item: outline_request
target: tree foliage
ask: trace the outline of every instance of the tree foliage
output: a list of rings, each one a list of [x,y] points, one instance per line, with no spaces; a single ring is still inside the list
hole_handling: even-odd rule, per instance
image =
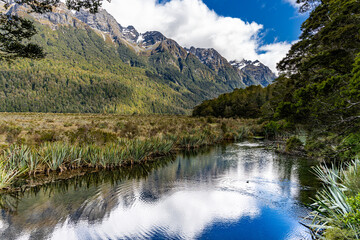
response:
[[[0,4],[5,8],[5,12],[0,12],[0,59],[5,59],[9,60],[19,58],[33,58],[31,59],[42,58],[45,56],[44,50],[37,44],[30,42],[31,38],[37,33],[36,29],[32,21],[18,16],[14,16],[11,12],[6,11],[10,5],[15,3],[21,5],[25,4],[30,6],[31,12],[42,13],[50,12],[59,4],[60,0],[0,0]],[[96,13],[102,4],[102,0],[67,0],[65,5],[70,9],[79,11],[82,8],[88,9],[92,13]]]
[[[103,37],[89,28],[66,26],[58,26],[57,30],[52,30],[49,26],[34,22],[38,33],[34,36],[32,41],[40,45],[47,54],[46,59],[18,59],[10,64],[0,64],[0,111],[13,112],[111,112],[132,114],[133,113],[162,113],[183,114],[187,113],[197,104],[206,99],[212,98],[232,89],[230,85],[219,77],[210,69],[203,64],[194,56],[190,55],[181,60],[167,51],[160,51],[154,52],[149,56],[138,55],[124,44],[105,41]]]
[[[233,92],[229,94],[224,94],[213,100],[205,101],[200,105],[194,108],[193,113],[194,116],[203,116],[226,117],[255,118],[261,117],[261,108],[269,99],[269,88],[265,89],[260,86],[251,86],[245,89],[238,89]]]
[[[283,75],[275,84],[274,91],[279,93],[278,98],[273,100],[273,106],[277,106],[277,117],[285,117],[297,122],[304,123],[317,127],[324,126],[341,129],[350,128],[359,122],[359,107],[360,97],[355,93],[359,93],[358,77],[359,59],[357,55],[360,51],[360,0],[325,0],[323,1],[303,1],[307,4],[317,3],[316,7],[312,10],[309,17],[302,25],[302,34],[299,42],[293,45],[286,57],[277,65]]]
[[[302,25],[302,33],[298,42],[292,46],[286,57],[278,65],[280,76],[271,87],[267,87],[269,101],[259,106],[263,117],[274,119],[285,119],[291,122],[303,124],[311,128],[329,130],[341,134],[359,130],[360,110],[360,55],[360,0],[297,0],[301,6],[300,11],[310,11],[309,17]],[[226,116],[225,108],[233,108],[244,103],[224,101],[220,103],[220,98],[211,102],[207,102],[195,109],[195,113],[199,113],[199,109],[208,109],[215,108],[223,112],[215,114],[219,116]],[[242,93],[250,98],[240,99],[244,102],[254,98],[250,95],[251,89],[247,89]],[[235,91],[232,95],[228,95],[227,99],[234,99],[237,94]],[[259,114],[259,108],[253,111]],[[200,112],[205,113],[205,110]]]
[[[24,40],[28,40],[36,34],[36,30],[32,22],[29,20],[14,16],[4,14],[0,14],[0,49],[1,57],[6,59],[19,57],[32,58],[41,58],[45,56],[43,49],[37,45],[33,43],[24,42]]]
[[[58,30],[54,31],[49,27],[36,23],[38,34],[34,36],[34,41],[40,45],[48,54],[45,59],[18,59],[10,64],[0,64],[0,112],[83,112],[100,113],[104,112],[129,114],[136,113],[166,113],[183,114],[195,104],[188,98],[166,84],[162,78],[155,78],[156,74],[147,74],[148,70],[130,66],[122,61],[117,50],[121,52],[122,46],[117,46],[111,43],[104,43],[103,38],[90,29],[78,29],[61,25]]]

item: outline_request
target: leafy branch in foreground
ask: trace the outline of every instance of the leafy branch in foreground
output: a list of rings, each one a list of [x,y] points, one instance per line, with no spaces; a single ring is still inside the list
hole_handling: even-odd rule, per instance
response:
[[[360,239],[360,160],[356,160],[338,168],[334,166],[331,169],[325,166],[315,168],[315,174],[324,182],[324,189],[317,194],[314,204],[312,206],[313,210],[309,216],[313,222],[309,227],[312,229],[317,238],[322,239]]]
[[[35,44],[28,42],[37,32],[32,22],[29,20],[16,16],[4,14],[0,14],[0,58],[8,59],[20,57],[27,58],[43,58],[45,55],[43,49],[39,46]]]
[[[44,58],[45,54],[43,48],[36,44],[30,42],[31,38],[37,33],[33,22],[27,19],[12,14],[12,11],[8,11],[8,10],[12,4],[25,5],[29,6],[29,12],[33,12],[42,14],[48,12],[50,12],[59,4],[60,0],[0,0],[0,8],[2,4],[6,11],[0,13],[0,60],[3,59],[9,60],[19,58],[31,58],[33,59]],[[102,0],[67,0],[66,4],[69,9],[78,11],[82,8],[87,9],[92,13],[96,13],[102,5]]]

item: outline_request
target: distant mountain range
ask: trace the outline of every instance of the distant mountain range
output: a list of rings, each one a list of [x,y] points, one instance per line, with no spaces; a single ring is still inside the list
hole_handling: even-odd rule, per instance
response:
[[[184,48],[175,41],[165,37],[162,33],[155,31],[140,33],[132,26],[123,27],[108,13],[102,9],[96,15],[83,10],[77,12],[69,11],[62,3],[54,12],[43,14],[29,14],[26,7],[14,4],[7,11],[12,14],[23,16],[33,19],[37,22],[38,34],[34,40],[45,48],[47,55],[46,59],[38,61],[30,60],[18,60],[10,65],[4,64],[0,67],[0,111],[78,112],[154,113],[187,113],[196,105],[204,100],[216,97],[220,94],[251,85],[268,86],[276,77],[270,69],[258,61],[229,62],[214,49]]]

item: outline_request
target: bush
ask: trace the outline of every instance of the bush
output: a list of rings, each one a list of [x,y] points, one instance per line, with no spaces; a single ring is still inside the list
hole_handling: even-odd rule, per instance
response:
[[[35,141],[35,142],[39,144],[40,143],[50,142],[54,142],[58,139],[56,137],[56,133],[55,131],[49,130],[50,131],[46,131],[36,132]]]
[[[19,134],[21,133],[22,129],[21,127],[13,126],[6,126],[4,129],[6,133],[7,131],[6,141],[11,144],[15,142],[16,141]]]
[[[286,145],[285,151],[288,152],[299,151],[303,150],[303,143],[296,137],[295,136],[291,137],[291,138],[287,140]]]
[[[121,131],[121,135],[122,137],[126,137],[130,139],[133,139],[137,134],[138,136],[139,130],[138,126],[134,123],[130,121],[128,121],[124,126],[122,130]]]
[[[338,149],[340,152],[340,156],[345,159],[354,159],[358,157],[360,157],[360,133],[351,133],[343,140]]]
[[[224,135],[228,132],[227,126],[225,122],[222,122],[221,127],[221,129]]]
[[[328,161],[333,160],[338,158],[337,153],[336,155],[335,149],[332,148],[332,146],[331,142],[324,140],[313,138],[315,139],[312,139],[308,140],[305,146],[305,150],[308,156],[317,158],[321,158]]]
[[[271,121],[269,122],[264,124],[263,130],[266,137],[267,138],[275,138],[283,132],[287,130],[291,130],[294,126],[290,123],[286,121]]]
[[[85,126],[80,127],[75,131],[72,132],[70,131],[65,134],[68,136],[70,143],[89,144],[95,144],[102,145],[111,142],[115,141],[117,139],[117,135],[116,134],[104,131],[103,130],[93,129],[89,126],[85,125]]]
[[[210,124],[215,123],[216,123],[216,119],[213,117],[209,116],[206,118],[206,122]]]

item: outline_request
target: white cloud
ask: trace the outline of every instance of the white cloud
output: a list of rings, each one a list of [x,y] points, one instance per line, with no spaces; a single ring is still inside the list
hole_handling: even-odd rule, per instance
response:
[[[295,2],[298,0],[284,0],[285,2],[289,3],[294,7],[296,8],[300,5]]]
[[[291,46],[291,44],[284,42],[280,42],[271,44],[268,45],[264,45],[260,47],[259,46],[259,50],[265,52],[258,56],[258,58],[261,62],[266,63],[267,66],[271,69],[276,72],[278,72],[274,70],[276,69],[276,64],[282,60],[285,57],[289,50]]]
[[[109,216],[96,224],[90,224],[86,221],[82,221],[75,226],[66,221],[66,223],[58,225],[50,238],[56,240],[85,238],[83,237],[74,237],[84,232],[96,239],[125,239],[129,238],[136,239],[146,239],[150,237],[152,233],[159,231],[166,234],[169,239],[195,239],[212,223],[218,221],[235,221],[243,217],[256,218],[260,213],[260,209],[257,205],[257,201],[253,197],[234,192],[216,191],[179,191],[169,196],[154,203],[146,203],[138,197],[129,209],[124,202],[120,202],[119,206],[111,212]]]
[[[161,32],[166,36],[175,40],[181,45],[187,47],[215,48],[221,54],[229,60],[241,60],[244,58],[250,60],[256,60],[258,59],[275,71],[276,61],[281,60],[289,49],[291,45],[285,42],[278,42],[273,44],[262,46],[259,36],[263,29],[262,25],[254,22],[250,23],[237,18],[226,17],[220,16],[210,9],[200,0],[173,0],[160,4],[158,0],[118,0],[103,4],[106,10],[114,16],[121,25],[125,26],[132,25],[140,32],[156,30]],[[258,51],[266,51],[260,55]]]
[[[299,8],[301,5],[297,3],[296,4],[296,0],[283,0],[284,2],[289,3],[291,3],[289,4],[295,8]]]

